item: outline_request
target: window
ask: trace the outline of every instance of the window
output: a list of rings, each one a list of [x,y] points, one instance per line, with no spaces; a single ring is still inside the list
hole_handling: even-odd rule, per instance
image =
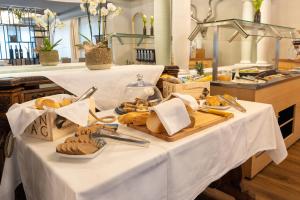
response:
[[[62,40],[58,46],[55,49],[58,51],[61,58],[64,57],[71,58],[71,49],[70,32],[71,20],[65,20],[64,23],[64,27],[62,28],[58,28],[55,30],[54,41],[55,42],[61,39],[63,39]]]

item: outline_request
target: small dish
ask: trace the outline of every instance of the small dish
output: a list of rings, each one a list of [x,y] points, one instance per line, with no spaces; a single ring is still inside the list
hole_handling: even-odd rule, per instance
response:
[[[56,154],[60,156],[65,158],[80,159],[92,159],[98,156],[103,150],[107,143],[102,139],[98,139],[100,140],[94,140],[97,141],[98,145],[98,147],[101,147],[96,152],[92,154],[80,155],[73,155],[60,153],[56,152]]]
[[[99,150],[92,154],[82,155],[74,155],[64,154],[56,152],[56,154],[60,156],[65,158],[80,159],[92,159],[96,157],[103,151],[104,147],[104,146],[99,149]]]

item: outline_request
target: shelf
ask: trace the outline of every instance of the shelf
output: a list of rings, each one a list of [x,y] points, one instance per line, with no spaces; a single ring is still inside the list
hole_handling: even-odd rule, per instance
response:
[[[260,23],[256,23],[249,21],[238,19],[228,19],[226,20],[222,20],[210,22],[203,23],[199,23],[194,31],[194,34],[205,31],[205,29],[212,27],[224,28],[229,29],[233,29],[236,31],[233,35],[231,39],[228,40],[232,41],[238,35],[240,35],[245,38],[249,37],[250,36],[269,37],[283,39],[281,38],[294,39],[300,38],[298,32],[296,32],[295,28],[288,27],[269,24]],[[198,30],[196,30],[197,28],[198,26]]]
[[[118,39],[118,40],[121,45],[124,45],[123,37],[124,38],[138,39],[137,46],[140,46],[146,38],[147,39],[154,39],[154,36],[148,35],[139,34],[135,34],[119,33],[114,33],[110,35],[110,39],[114,38]]]
[[[0,23],[0,26],[11,26],[26,27],[36,27],[36,25],[34,24],[6,24]]]

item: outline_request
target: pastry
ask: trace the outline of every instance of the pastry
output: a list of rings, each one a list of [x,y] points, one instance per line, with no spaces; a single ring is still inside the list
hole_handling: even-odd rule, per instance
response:
[[[94,124],[94,125],[86,127],[79,127],[76,132],[75,135],[77,136],[84,135],[88,135],[97,131],[97,129],[102,128],[103,128],[103,125],[101,124]]]
[[[59,103],[58,103],[51,99],[44,99],[42,102],[43,108],[45,106],[51,108],[60,108],[60,107]]]
[[[217,96],[209,96],[207,97],[206,98],[206,105],[211,106],[226,106],[229,104],[223,100],[222,100]]]
[[[151,112],[146,122],[147,129],[151,131],[153,133],[157,133],[155,134],[162,133],[166,132],[166,131],[163,125],[155,112]]]
[[[73,143],[78,142],[78,138],[74,136],[72,137],[68,137],[65,141],[65,143]]]
[[[85,155],[90,154],[96,153],[95,152],[99,149],[94,145],[89,143],[85,143],[83,144],[81,143],[77,145],[79,154]]]
[[[125,125],[131,124],[137,126],[141,126],[146,124],[147,119],[149,115],[149,112],[132,112],[119,116],[119,118],[118,119],[121,124],[127,124]]]
[[[35,105],[37,109],[42,110],[43,110],[43,106],[42,102],[44,101],[44,98],[39,98],[35,100]]]
[[[143,100],[143,99],[136,98],[134,102],[126,102],[122,103],[120,107],[124,110],[124,112],[128,113],[131,112],[146,112],[148,111],[149,103],[147,100]]]
[[[37,100],[36,98],[35,104],[36,108],[42,110],[44,109],[44,106],[51,108],[60,108],[60,104],[51,99],[39,98]]]
[[[78,142],[81,143],[89,143],[90,139],[89,135],[81,135],[79,136],[78,137]]]
[[[59,153],[71,155],[83,155],[95,153],[99,149],[96,142],[95,141],[90,139],[88,135],[82,135],[78,137],[70,137],[66,139],[64,143],[60,144],[56,147],[56,151]]]
[[[68,106],[69,105],[73,103],[72,99],[70,98],[64,98],[63,100],[59,102],[60,107]]]

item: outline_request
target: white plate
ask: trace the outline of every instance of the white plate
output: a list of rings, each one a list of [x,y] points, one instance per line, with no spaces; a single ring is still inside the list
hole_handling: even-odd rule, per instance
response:
[[[102,152],[106,145],[104,146],[94,153],[93,154],[81,155],[72,155],[64,154],[56,152],[56,154],[57,154],[62,157],[76,159],[92,159],[96,157]]]

